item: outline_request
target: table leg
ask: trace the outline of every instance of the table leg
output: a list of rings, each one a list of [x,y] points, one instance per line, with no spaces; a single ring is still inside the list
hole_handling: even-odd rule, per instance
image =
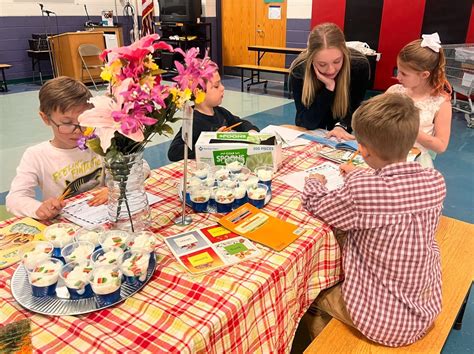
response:
[[[40,82],[42,86],[43,84],[42,73],[41,69],[40,60],[37,61],[38,65],[38,69],[40,78]]]
[[[5,86],[4,90],[3,87],[0,87],[1,89],[1,91],[8,92],[7,81],[6,82],[5,72],[3,68],[0,70],[2,70],[2,74],[3,84]]]

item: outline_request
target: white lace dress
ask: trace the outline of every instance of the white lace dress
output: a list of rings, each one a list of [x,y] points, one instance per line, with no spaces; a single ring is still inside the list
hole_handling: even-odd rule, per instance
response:
[[[420,112],[420,130],[429,135],[433,135],[434,129],[434,119],[441,106],[446,101],[446,97],[442,95],[437,96],[430,96],[421,100],[414,101],[416,106]],[[418,143],[415,143],[415,147],[420,148],[421,154],[416,161],[420,162],[425,167],[429,167],[433,168],[433,159],[437,156],[434,152],[429,150]],[[389,88],[386,92],[407,94],[407,90],[400,83]]]

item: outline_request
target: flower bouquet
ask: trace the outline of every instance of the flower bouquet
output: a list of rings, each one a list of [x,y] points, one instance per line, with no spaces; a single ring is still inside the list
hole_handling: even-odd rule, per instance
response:
[[[176,112],[192,102],[199,103],[204,100],[206,83],[218,68],[206,55],[203,59],[198,58],[199,49],[193,48],[185,52],[160,41],[157,33],[144,37],[129,46],[105,50],[101,56],[102,61],[108,58],[100,77],[109,83],[107,94],[90,98],[92,108],[83,112],[79,117],[79,124],[87,128],[78,142],[79,147],[91,149],[98,154],[104,157],[107,185],[109,189],[109,219],[118,228],[144,229],[149,221],[149,207],[144,189],[143,162],[143,152],[146,145],[155,134],[172,135],[173,131],[169,123],[176,122],[179,118],[175,117]],[[164,85],[161,80],[161,71],[153,58],[153,52],[160,50],[180,53],[184,58],[184,64],[174,62],[178,73],[174,79],[176,83]]]

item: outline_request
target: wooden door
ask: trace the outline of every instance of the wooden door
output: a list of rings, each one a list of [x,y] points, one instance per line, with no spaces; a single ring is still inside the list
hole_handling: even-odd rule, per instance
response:
[[[263,0],[221,0],[222,38],[223,66],[231,66],[241,64],[257,64],[257,57],[256,52],[248,51],[248,45],[259,45],[281,47],[286,47],[286,13],[287,5],[285,0],[281,3],[267,3]],[[284,67],[285,61],[285,55],[281,54],[270,54],[266,53],[260,65],[269,65],[279,67]],[[276,6],[280,7],[281,13],[281,19],[269,19],[270,6]]]
[[[286,0],[280,3],[266,3],[262,0],[255,1],[256,9],[256,38],[255,45],[281,47],[286,47],[286,34],[287,4]],[[285,67],[285,54],[274,54],[266,53],[261,62],[260,65],[279,67]]]

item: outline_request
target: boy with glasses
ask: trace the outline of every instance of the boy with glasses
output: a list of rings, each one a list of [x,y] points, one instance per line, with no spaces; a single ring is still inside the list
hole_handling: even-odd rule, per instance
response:
[[[26,150],[17,169],[17,174],[12,182],[10,191],[6,198],[6,205],[8,210],[17,216],[29,216],[43,221],[57,216],[65,204],[63,200],[105,184],[102,158],[89,149],[84,150],[78,149],[78,141],[82,136],[83,127],[78,126],[78,116],[85,110],[90,108],[88,101],[91,96],[89,89],[82,83],[69,77],[57,77],[44,84],[39,92],[40,108],[39,114],[44,123],[52,128],[53,134],[52,139],[30,147]],[[98,205],[107,202],[107,189],[101,189],[89,204]],[[41,189],[44,202],[35,199],[35,189],[38,185]]]

